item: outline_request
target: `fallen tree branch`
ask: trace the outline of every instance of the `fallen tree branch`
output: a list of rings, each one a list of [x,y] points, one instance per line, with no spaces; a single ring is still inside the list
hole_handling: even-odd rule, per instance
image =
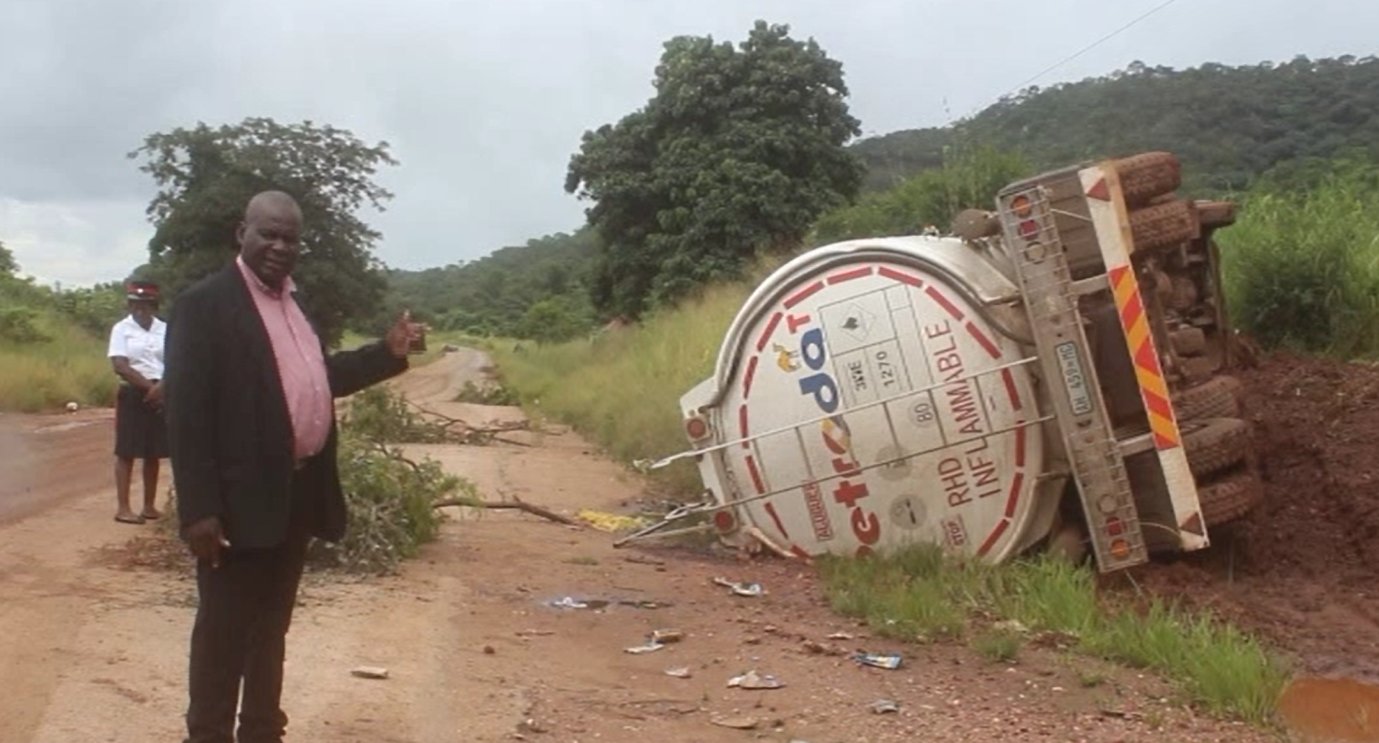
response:
[[[432,508],[457,507],[464,507],[494,510],[518,510],[569,526],[580,526],[579,522],[549,510],[520,500],[494,502],[473,498],[454,498],[435,502]]]

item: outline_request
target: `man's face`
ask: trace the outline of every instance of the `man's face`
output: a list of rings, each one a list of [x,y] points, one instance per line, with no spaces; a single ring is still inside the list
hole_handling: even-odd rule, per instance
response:
[[[300,249],[301,215],[290,203],[271,202],[256,207],[249,212],[238,230],[237,236],[243,261],[264,283],[273,288],[280,288],[295,267]]]

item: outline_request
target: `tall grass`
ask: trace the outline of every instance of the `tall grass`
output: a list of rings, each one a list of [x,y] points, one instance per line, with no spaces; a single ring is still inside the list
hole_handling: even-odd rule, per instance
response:
[[[1222,250],[1223,276],[1233,322],[1267,347],[1281,346],[1348,357],[1379,357],[1379,170],[1340,163],[1333,172],[1309,188],[1291,191],[1272,189],[1247,197],[1239,223],[1218,233]]]
[[[106,353],[106,343],[86,332],[55,312],[42,311],[37,314],[36,327],[48,340],[20,343],[0,339],[0,410],[15,412],[33,412],[56,409],[72,401],[88,406],[113,404],[118,381],[112,371]]]
[[[1268,722],[1287,677],[1285,668],[1253,638],[1228,625],[1202,615],[1192,615],[1156,601],[1141,610],[1130,603],[1098,595],[1091,571],[1051,559],[1023,560],[1000,566],[946,559],[936,546],[918,546],[884,558],[858,559],[828,558],[820,561],[825,590],[835,611],[864,619],[879,634],[919,642],[967,639],[976,651],[992,660],[1010,661],[1018,654],[1021,633],[1055,633],[1081,653],[1157,672],[1180,683],[1184,693],[1213,714],[1259,723]]]
[[[506,385],[516,391],[538,413],[570,424],[622,461],[657,457],[687,448],[677,403],[680,396],[711,374],[724,333],[750,290],[744,283],[716,286],[675,310],[655,313],[638,326],[608,330],[591,339],[548,345],[523,341],[494,343],[492,349]],[[657,475],[658,481],[676,494],[693,494],[701,488],[692,465],[678,464]]]

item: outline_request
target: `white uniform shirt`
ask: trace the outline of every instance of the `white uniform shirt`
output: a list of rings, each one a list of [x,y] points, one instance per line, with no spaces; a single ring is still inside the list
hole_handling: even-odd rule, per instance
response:
[[[145,331],[131,315],[114,324],[110,337],[108,357],[124,357],[129,360],[131,368],[149,380],[161,380],[164,373],[164,346],[167,324],[155,317],[149,329]]]

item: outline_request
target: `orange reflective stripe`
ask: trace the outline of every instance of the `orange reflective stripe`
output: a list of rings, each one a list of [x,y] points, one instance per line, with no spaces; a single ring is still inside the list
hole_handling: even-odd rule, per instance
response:
[[[1137,282],[1128,265],[1110,269],[1111,286],[1131,354],[1138,383],[1157,449],[1170,449],[1180,445],[1177,428],[1172,409],[1167,385],[1160,366]]]

